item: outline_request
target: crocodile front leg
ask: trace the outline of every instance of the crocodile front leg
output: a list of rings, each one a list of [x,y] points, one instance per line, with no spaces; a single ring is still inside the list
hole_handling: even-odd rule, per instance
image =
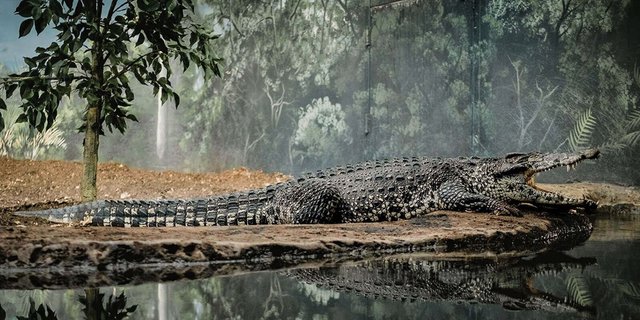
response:
[[[279,191],[274,197],[273,201],[265,206],[262,210],[269,212],[268,216],[273,217],[271,223],[315,224],[318,223],[336,223],[343,222],[345,216],[347,216],[348,206],[338,189],[324,179],[318,178],[312,178],[300,182],[285,190]]]
[[[457,181],[447,181],[441,185],[437,191],[440,206],[444,209],[459,211],[491,212],[497,215],[501,215],[522,216],[522,213],[517,209],[504,202],[479,194],[467,191],[461,183]]]

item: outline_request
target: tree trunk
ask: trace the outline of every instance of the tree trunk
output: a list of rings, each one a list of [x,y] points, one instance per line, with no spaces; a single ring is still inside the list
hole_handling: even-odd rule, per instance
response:
[[[97,171],[98,155],[99,133],[101,129],[101,125],[100,116],[106,100],[104,99],[102,91],[104,87],[104,68],[103,37],[97,37],[91,51],[92,77],[95,82],[99,87],[97,91],[100,93],[96,99],[89,99],[85,122],[85,133],[83,153],[83,164],[84,168],[81,186],[82,201],[87,202],[94,201],[97,197]],[[101,33],[101,26],[100,21],[103,3],[102,1],[93,2],[95,7],[91,6],[87,7],[89,13],[87,16],[91,23],[96,26],[98,33]]]
[[[84,311],[86,319],[100,319],[100,311],[102,308],[102,300],[98,288],[88,288],[84,290],[86,299],[86,305]]]
[[[84,168],[81,185],[82,201],[87,202],[95,200],[97,196],[97,168],[98,156],[99,134],[99,120],[100,108],[97,106],[90,106],[87,111],[86,116],[86,126],[83,153],[83,164]]]

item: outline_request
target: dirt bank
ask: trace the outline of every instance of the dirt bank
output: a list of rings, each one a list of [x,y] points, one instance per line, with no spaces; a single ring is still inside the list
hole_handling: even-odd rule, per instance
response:
[[[405,221],[363,224],[276,226],[238,226],[211,228],[114,228],[53,225],[40,220],[12,216],[12,212],[23,209],[62,206],[78,202],[78,190],[81,168],[78,163],[59,161],[22,161],[0,158],[0,243],[0,283],[4,288],[53,287],[118,284],[200,277],[240,270],[255,270],[290,265],[313,259],[328,259],[357,258],[393,252],[421,252],[471,254],[526,254],[552,246],[569,245],[586,239],[591,231],[591,224],[584,215],[569,215],[553,216],[530,213],[521,218],[453,212],[434,212],[422,218]],[[258,187],[288,179],[285,175],[251,171],[243,168],[217,173],[201,174],[139,170],[116,164],[100,164],[99,183],[99,197],[107,199],[130,198],[162,198],[193,197]],[[575,196],[585,194],[601,202],[605,208],[626,203],[640,203],[638,189],[607,185],[582,183],[563,185],[548,185],[544,187]]]

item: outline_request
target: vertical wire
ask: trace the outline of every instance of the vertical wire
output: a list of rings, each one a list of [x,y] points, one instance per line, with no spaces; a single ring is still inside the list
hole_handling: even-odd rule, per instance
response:
[[[372,72],[371,68],[372,64],[372,56],[371,52],[372,48],[372,5],[371,0],[369,0],[367,9],[368,15],[368,20],[367,41],[366,46],[368,58],[367,65],[367,104],[364,117],[364,151],[364,156],[368,158],[371,145],[371,137],[369,137],[371,130],[372,87]]]

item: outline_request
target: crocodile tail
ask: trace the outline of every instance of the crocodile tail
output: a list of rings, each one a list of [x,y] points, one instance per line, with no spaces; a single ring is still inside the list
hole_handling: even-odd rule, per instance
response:
[[[277,186],[269,186],[260,189],[220,196],[204,198],[183,200],[178,199],[174,200],[101,200],[62,208],[39,211],[27,211],[17,212],[17,215],[41,217],[53,222],[63,223],[82,222],[95,226],[140,227],[204,226],[254,224],[266,224],[274,221],[272,211],[264,209],[264,204],[272,198]]]
[[[106,204],[106,200],[100,200],[92,202],[84,203],[76,205],[58,208],[36,211],[19,211],[14,214],[27,217],[38,217],[57,223],[64,223],[79,222],[84,220],[86,213],[103,208]]]

